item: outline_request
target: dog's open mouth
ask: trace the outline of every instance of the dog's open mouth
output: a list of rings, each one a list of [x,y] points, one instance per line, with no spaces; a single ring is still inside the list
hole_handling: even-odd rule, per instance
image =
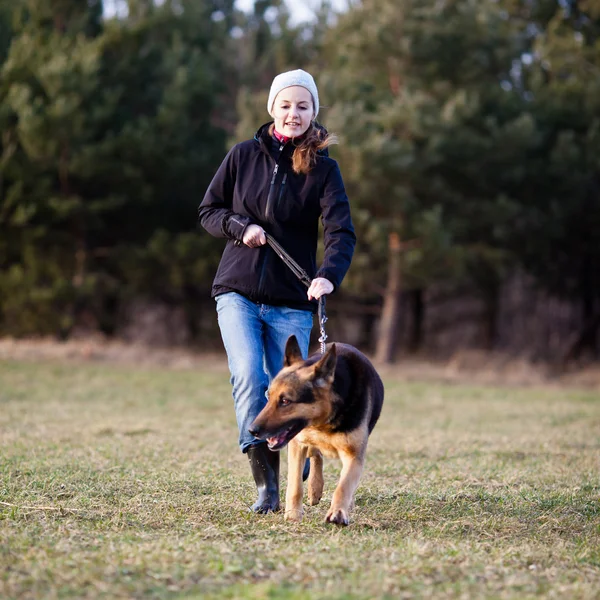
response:
[[[278,450],[282,448],[302,430],[305,425],[304,421],[296,421],[286,427],[274,436],[266,438],[267,443],[270,450]]]

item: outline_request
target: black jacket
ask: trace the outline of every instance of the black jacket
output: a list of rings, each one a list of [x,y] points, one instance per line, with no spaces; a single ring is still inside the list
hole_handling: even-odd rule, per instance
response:
[[[268,245],[252,249],[241,242],[245,228],[252,223],[262,226],[301,265],[311,278],[325,277],[338,287],[349,268],[356,240],[350,214],[349,205],[338,164],[324,152],[318,154],[316,164],[308,174],[295,174],[292,169],[291,158],[294,148],[292,140],[281,146],[268,132],[270,123],[261,127],[253,139],[235,145],[228,153],[214,177],[199,208],[199,222],[211,235],[228,239],[213,283],[212,296],[233,290],[256,302],[316,311],[316,303],[308,301],[305,287]],[[322,266],[317,271],[316,260],[319,216],[323,220],[325,252]]]

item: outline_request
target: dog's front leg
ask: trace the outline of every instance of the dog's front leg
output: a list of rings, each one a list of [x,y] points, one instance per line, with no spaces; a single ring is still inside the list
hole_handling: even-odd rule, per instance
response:
[[[331,506],[326,516],[326,522],[342,525],[348,525],[350,509],[353,503],[354,494],[358,486],[364,463],[364,454],[354,455],[345,453],[340,456],[342,463],[342,470],[339,482],[333,496]]]
[[[307,448],[295,440],[291,440],[288,446],[288,480],[286,494],[285,520],[301,522],[303,514],[303,483],[302,478],[304,466],[307,454]]]

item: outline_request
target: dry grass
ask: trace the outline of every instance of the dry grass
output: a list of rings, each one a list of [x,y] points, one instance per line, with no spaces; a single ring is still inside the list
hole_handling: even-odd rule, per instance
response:
[[[301,525],[284,524],[282,514],[259,517],[247,512],[254,499],[246,458],[239,454],[226,368],[215,357],[173,370],[152,365],[17,360],[0,361],[0,598],[292,598],[599,598],[600,585],[600,399],[597,391],[556,387],[505,388],[411,381],[385,370],[386,400],[383,416],[373,435],[351,526],[342,530],[323,523],[339,467],[328,461],[323,504],[308,508]]]
[[[405,356],[392,365],[380,366],[382,373],[403,381],[439,381],[449,383],[475,383],[488,385],[549,386],[580,387],[600,392],[600,363],[583,362],[579,364],[571,364],[567,369],[559,369],[554,365],[541,362],[534,363],[524,358],[514,357],[506,354],[473,350],[460,350],[447,360],[433,360],[425,356]],[[0,360],[19,360],[28,361],[49,360],[67,362],[90,362],[153,367],[157,366],[177,370],[202,369],[208,366],[212,369],[226,371],[227,367],[222,352],[210,352],[204,347],[200,351],[184,347],[164,348],[128,343],[99,336],[90,336],[58,343],[54,338],[36,338],[26,339],[0,338]]]

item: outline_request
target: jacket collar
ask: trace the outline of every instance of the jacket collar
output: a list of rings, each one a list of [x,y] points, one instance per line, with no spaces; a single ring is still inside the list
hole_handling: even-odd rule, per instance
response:
[[[260,126],[253,138],[259,143],[261,150],[267,154],[272,156],[273,137],[269,135],[269,128],[273,121],[270,121]],[[282,152],[291,157],[295,147],[293,139],[291,139],[284,144],[284,148]],[[328,149],[326,148],[317,152],[318,156],[329,156]],[[326,133],[327,133],[326,129],[315,121],[315,126]]]

